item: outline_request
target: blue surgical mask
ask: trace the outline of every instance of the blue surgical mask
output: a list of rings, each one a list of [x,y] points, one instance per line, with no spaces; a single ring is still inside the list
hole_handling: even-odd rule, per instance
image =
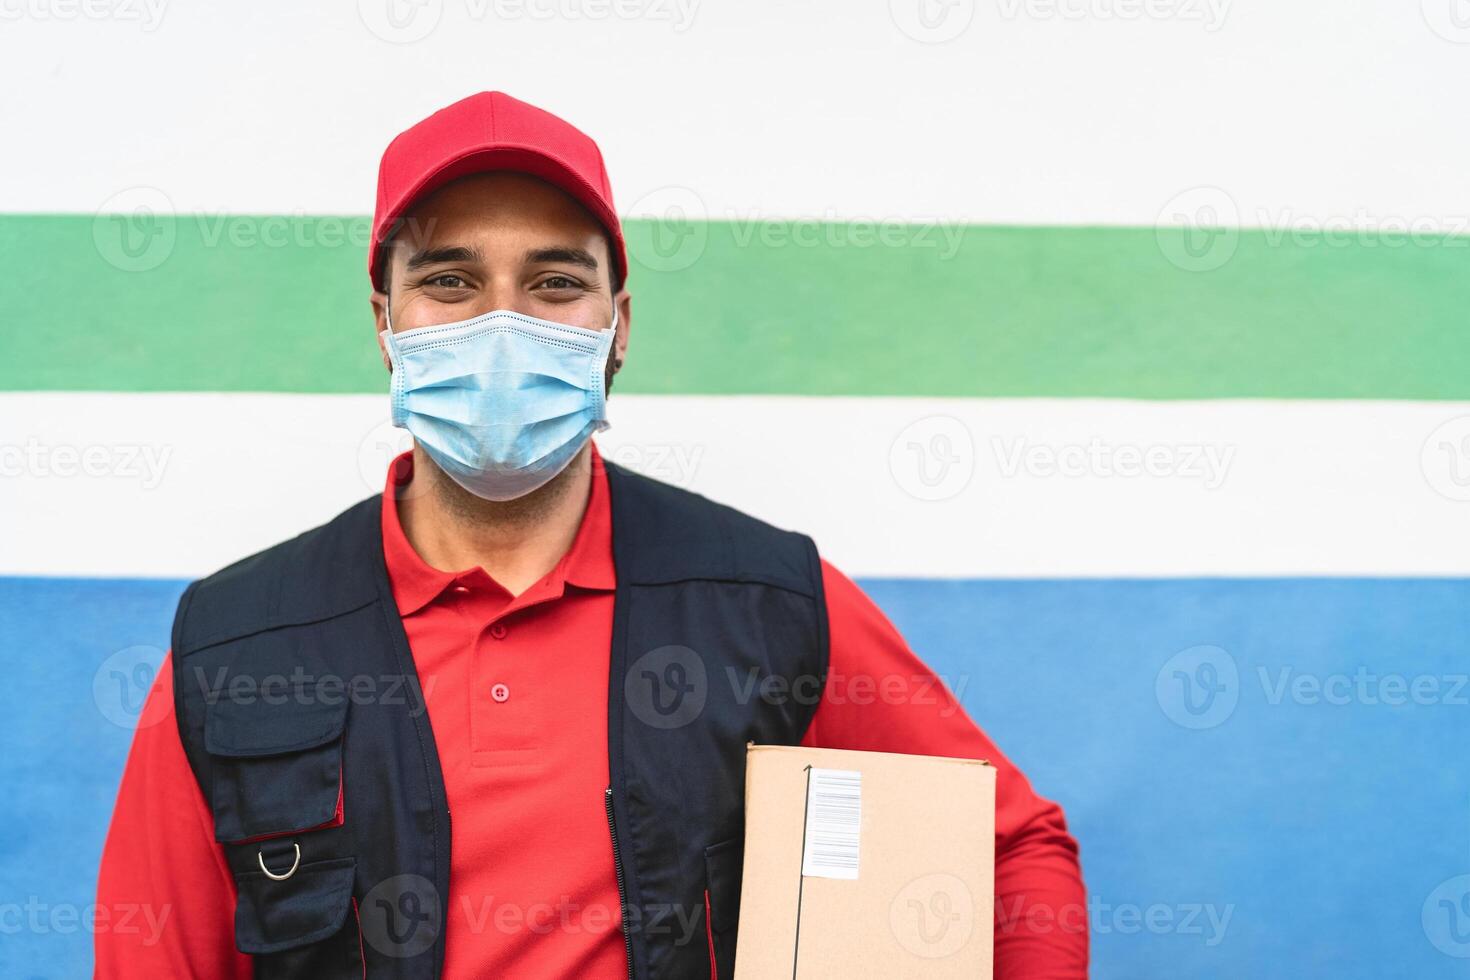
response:
[[[604,370],[617,325],[616,307],[612,327],[595,331],[499,310],[460,322],[412,329],[394,335],[390,326],[383,334],[392,367],[391,394],[393,425],[408,430],[439,467],[467,491],[486,500],[505,501],[528,494],[560,474],[595,432],[606,429]]]

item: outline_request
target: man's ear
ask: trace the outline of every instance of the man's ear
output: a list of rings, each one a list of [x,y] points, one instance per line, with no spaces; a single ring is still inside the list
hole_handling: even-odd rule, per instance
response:
[[[614,296],[614,302],[617,308],[618,322],[615,334],[613,349],[613,373],[620,369],[626,356],[632,317],[631,306],[631,295],[625,287]]]
[[[370,295],[370,303],[373,310],[375,326],[375,335],[384,367],[391,371],[391,362],[382,335],[387,328],[389,296],[380,290],[374,290]]]

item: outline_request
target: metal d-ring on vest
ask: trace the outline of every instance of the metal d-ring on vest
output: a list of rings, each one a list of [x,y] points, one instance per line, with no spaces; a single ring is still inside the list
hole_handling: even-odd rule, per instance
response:
[[[257,858],[261,870],[266,876],[275,881],[283,881],[292,877],[299,867],[301,852],[299,843],[293,842],[294,852],[294,860],[289,870],[282,874],[274,873],[264,864],[263,851],[258,851]]]

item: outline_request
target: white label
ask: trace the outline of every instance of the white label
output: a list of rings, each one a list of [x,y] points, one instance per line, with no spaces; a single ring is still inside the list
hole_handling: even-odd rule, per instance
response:
[[[858,879],[861,823],[861,771],[811,768],[806,806],[806,829],[803,850],[802,875],[807,876],[854,880]]]

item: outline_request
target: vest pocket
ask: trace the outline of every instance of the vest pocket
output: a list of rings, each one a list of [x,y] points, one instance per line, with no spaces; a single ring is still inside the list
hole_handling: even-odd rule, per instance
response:
[[[236,944],[240,952],[256,956],[256,977],[298,977],[328,980],[364,976],[361,936],[354,905],[355,859],[349,857],[301,863],[287,879],[277,881],[259,871],[237,873]],[[277,853],[274,860],[289,866],[290,858]],[[272,857],[266,856],[267,866],[271,866]],[[288,855],[292,848],[279,849]]]
[[[707,878],[707,927],[710,950],[712,980],[732,980],[734,973],[736,934],[738,925],[743,852],[743,837],[736,837],[711,845],[704,850]]]
[[[298,687],[275,698],[232,699],[223,694],[206,708],[205,746],[212,759],[211,805],[214,813],[216,840],[223,843],[243,843],[340,825],[343,819],[342,778],[342,747],[347,711],[345,696],[338,704],[324,701],[319,691]]]

